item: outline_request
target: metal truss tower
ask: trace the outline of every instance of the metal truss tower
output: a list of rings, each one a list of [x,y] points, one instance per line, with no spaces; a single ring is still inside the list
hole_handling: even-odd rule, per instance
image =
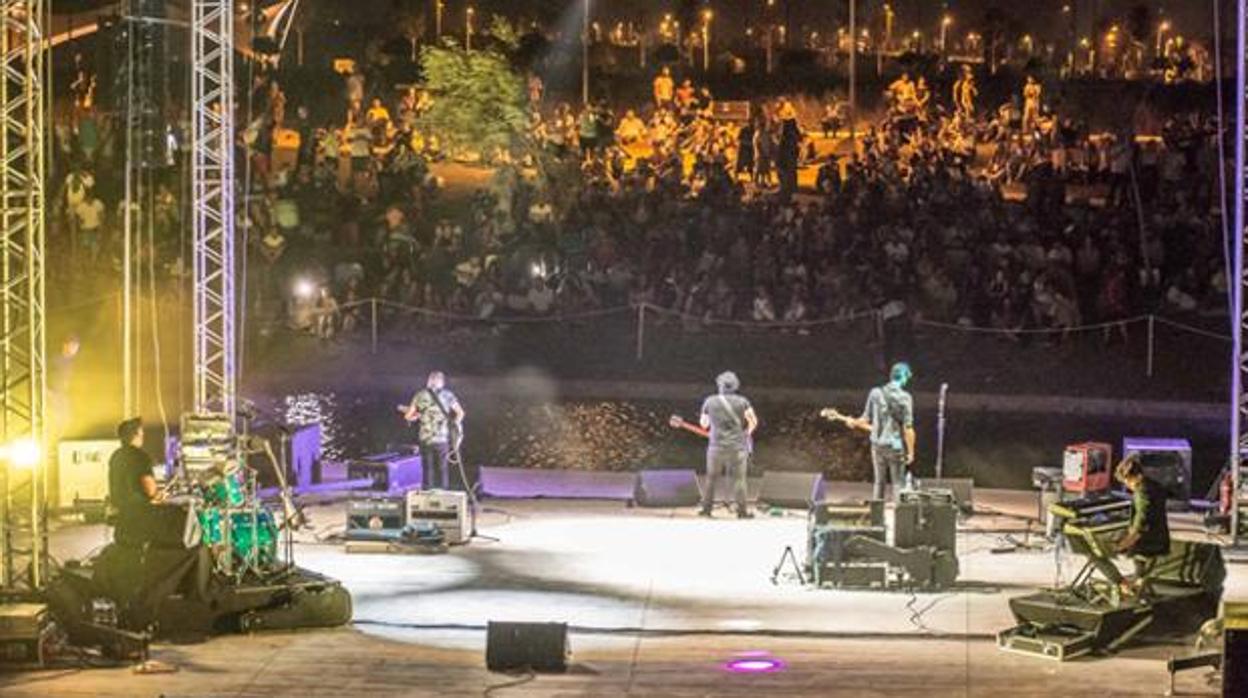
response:
[[[197,413],[218,412],[235,416],[236,381],[235,368],[235,225],[234,162],[233,0],[192,0],[191,52],[192,72],[192,191],[194,303],[193,332],[194,409]]]
[[[1248,67],[1246,59],[1246,34],[1248,30],[1248,0],[1238,0],[1236,20],[1236,59],[1233,66],[1235,72],[1236,94],[1234,131],[1235,135],[1235,160],[1232,220],[1233,289],[1231,322],[1233,343],[1233,362],[1231,396],[1231,453],[1228,462],[1232,481],[1231,524],[1231,540],[1234,547],[1240,546],[1243,538],[1240,533],[1241,521],[1246,512],[1241,511],[1241,504],[1244,500],[1246,485],[1242,473],[1245,457],[1248,453],[1248,436],[1244,432],[1248,419],[1248,397],[1244,391],[1248,378],[1248,357],[1244,343],[1248,320],[1245,311],[1244,297],[1248,287],[1245,265],[1245,255],[1248,251],[1248,241],[1245,234],[1246,197],[1248,193],[1245,189],[1248,142],[1248,130],[1244,121],[1248,113]]]
[[[45,146],[46,96],[50,77],[45,65],[44,38],[48,21],[46,0],[0,0],[3,11],[0,50],[4,73],[0,82],[0,249],[0,368],[3,379],[0,401],[0,443],[5,448],[0,463],[0,592],[35,591],[45,582],[47,570],[46,495],[45,393],[46,389],[44,277],[46,153]]]

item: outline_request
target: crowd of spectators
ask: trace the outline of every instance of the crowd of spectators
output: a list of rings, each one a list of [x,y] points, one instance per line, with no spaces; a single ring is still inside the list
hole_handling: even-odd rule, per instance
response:
[[[344,75],[335,116],[316,122],[311,104],[289,104],[278,73],[259,73],[248,97],[250,120],[240,119],[238,151],[247,168],[239,220],[247,240],[250,303],[260,314],[325,337],[362,324],[361,299],[375,297],[435,313],[475,318],[562,315],[644,302],[669,311],[691,332],[719,322],[794,323],[795,328],[872,311],[894,324],[921,320],[999,330],[1017,340],[1028,329],[1061,330],[1153,312],[1184,313],[1224,311],[1227,281],[1217,211],[1219,181],[1216,127],[1201,112],[1172,116],[1158,134],[1095,133],[1075,115],[1055,113],[1045,105],[1041,83],[1029,78],[1017,98],[990,110],[978,105],[974,73],[962,73],[949,95],[933,94],[924,77],[904,75],[889,87],[888,109],[866,128],[849,124],[845,105],[832,98],[813,111],[805,101],[781,99],[753,105],[747,114],[715,104],[708,90],[659,70],[650,104],[577,107],[547,101],[540,79],[529,79],[530,126],[521,155],[474,154],[493,159],[489,179],[461,209],[446,204],[445,182],[431,172],[430,163],[464,155],[442,151],[437,133],[422,133],[415,125],[433,98],[418,88],[371,85],[359,71]],[[53,213],[77,259],[110,258],[123,214],[114,173],[123,154],[104,119],[75,96],[74,116],[56,125],[65,163]],[[156,179],[153,254],[172,273],[182,272],[177,180]],[[312,280],[301,292],[295,279]]]

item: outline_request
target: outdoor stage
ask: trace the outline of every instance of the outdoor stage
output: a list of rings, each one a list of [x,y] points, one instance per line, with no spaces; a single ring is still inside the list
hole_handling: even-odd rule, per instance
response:
[[[1036,508],[1034,492],[976,491],[977,515],[966,520],[958,536],[961,571],[957,588],[941,593],[856,592],[802,587],[792,581],[771,582],[772,571],[787,544],[804,557],[806,521],[803,511],[748,520],[696,518],[693,509],[639,509],[616,502],[553,500],[488,500],[479,530],[498,541],[478,540],[440,555],[346,554],[341,544],[302,542],[295,547],[299,564],[342,580],[355,597],[355,627],[332,630],[222,637],[197,645],[157,645],[152,656],[181,667],[177,674],[142,676],[120,669],[0,675],[0,691],[6,696],[140,695],[221,696],[472,695],[510,678],[484,670],[485,625],[490,619],[569,622],[573,669],[566,675],[542,676],[497,695],[675,696],[722,695],[1049,695],[1074,688],[1087,693],[1159,695],[1165,688],[1165,658],[1188,650],[1185,644],[1134,646],[1111,658],[1058,663],[1004,653],[995,648],[994,633],[1013,625],[1006,599],[1057,580],[1054,551],[992,552],[1021,537]],[[107,530],[96,526],[73,526],[58,531],[53,551],[60,560],[80,555],[106,542]],[[304,539],[324,538],[343,528],[342,502],[310,507],[313,528]],[[725,663],[752,656],[773,658],[784,666],[778,671],[750,675],[728,672]],[[1248,576],[1241,565],[1229,564],[1225,598],[1248,598]],[[865,485],[831,484],[828,499],[864,497]],[[1177,536],[1202,536],[1192,516],[1171,516]],[[1213,696],[1199,671],[1181,679],[1181,690]],[[1079,560],[1063,558],[1062,575],[1073,576]]]

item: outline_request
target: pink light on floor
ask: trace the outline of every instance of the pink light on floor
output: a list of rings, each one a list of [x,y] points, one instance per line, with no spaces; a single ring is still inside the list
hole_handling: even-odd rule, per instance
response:
[[[745,674],[772,673],[782,671],[786,668],[785,663],[765,652],[749,652],[741,654],[735,659],[722,666],[728,672]]]

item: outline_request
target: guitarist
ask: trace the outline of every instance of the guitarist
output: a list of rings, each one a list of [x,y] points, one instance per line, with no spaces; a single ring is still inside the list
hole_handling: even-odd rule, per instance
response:
[[[404,416],[410,422],[418,422],[419,428],[418,438],[423,474],[423,485],[425,489],[447,489],[450,484],[448,464],[453,451],[458,451],[465,413],[458,399],[453,392],[445,388],[445,374],[440,371],[433,371],[428,375],[426,387],[415,394],[407,407]]]
[[[858,419],[842,418],[846,425],[869,433],[874,474],[873,499],[880,500],[884,498],[886,473],[892,482],[895,496],[902,484],[905,471],[913,465],[915,457],[915,434],[913,416],[913,398],[905,389],[913,374],[908,363],[900,362],[893,365],[890,371],[890,381],[884,385],[871,390],[862,414]]]
[[[749,400],[738,393],[740,382],[734,372],[728,371],[716,377],[717,393],[706,398],[701,408],[700,425],[709,430],[707,457],[707,483],[702,495],[700,516],[711,517],[716,481],[721,474],[728,473],[734,480],[734,495],[738,519],[752,518],[746,507],[746,483],[749,443],[759,421]]]

